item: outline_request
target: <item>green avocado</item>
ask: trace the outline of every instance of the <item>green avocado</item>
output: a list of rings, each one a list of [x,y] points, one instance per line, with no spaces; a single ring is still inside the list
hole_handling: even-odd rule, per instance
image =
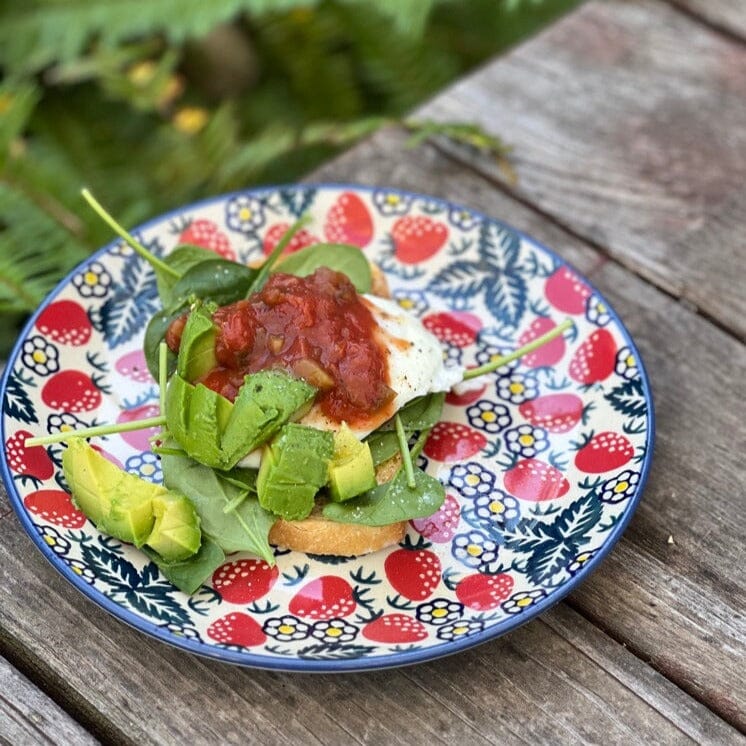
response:
[[[185,496],[164,490],[163,494],[155,495],[152,500],[152,505],[155,521],[152,531],[147,539],[146,544],[155,551],[167,562],[175,562],[184,560],[192,556],[199,550],[201,543],[200,521],[192,502]]]
[[[108,514],[102,517],[99,528],[112,536],[140,547],[145,543],[153,530],[155,519],[152,502],[154,497],[168,492],[163,486],[150,483],[129,474],[123,474],[123,478],[115,485],[110,497],[110,506]]]
[[[332,501],[342,502],[358,495],[376,486],[375,470],[369,444],[359,441],[352,431],[343,423],[342,428],[334,435],[334,453],[329,465],[329,494]]]
[[[71,438],[62,456],[63,471],[72,495],[74,504],[97,526],[101,523],[102,519],[109,514],[111,507],[111,498],[115,487],[124,476],[124,472],[96,451],[82,438]]]
[[[332,433],[301,425],[290,423],[284,426],[277,437],[264,449],[257,481],[257,489],[260,506],[288,520],[300,520],[308,516],[313,509],[315,493],[328,481],[328,463],[333,453],[333,437]]]
[[[215,345],[217,334],[217,329],[213,322],[211,313],[204,307],[201,306],[193,309],[189,315],[181,337],[177,363],[177,373],[189,382],[196,382],[218,365],[215,353]]]

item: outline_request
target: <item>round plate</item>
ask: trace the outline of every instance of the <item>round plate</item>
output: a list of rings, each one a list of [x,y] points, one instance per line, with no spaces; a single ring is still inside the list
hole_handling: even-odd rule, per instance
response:
[[[320,184],[277,187],[233,193],[180,209],[138,228],[139,238],[155,253],[167,253],[180,243],[200,244],[228,258],[249,261],[262,257],[297,217],[310,213],[313,222],[294,239],[294,248],[319,240],[357,244],[386,274],[394,299],[442,339],[447,360],[470,367],[515,348],[570,316],[576,325],[560,339],[449,396],[442,422],[433,430],[420,463],[446,486],[447,500],[440,512],[409,527],[404,544],[360,558],[328,558],[278,550],[274,569],[248,556],[233,555],[192,598],[170,586],[141,552],[98,532],[70,503],[59,464],[63,445],[26,448],[25,438],[64,429],[148,416],[157,410],[158,394],[140,353],[145,324],[160,306],[150,266],[117,240],[76,268],[51,294],[28,323],[10,357],[2,382],[2,472],[11,502],[24,527],[56,570],[95,603],[143,632],[194,653],[254,667],[306,671],[359,670],[421,662],[490,640],[525,622],[557,602],[597,566],[623,532],[641,495],[652,456],[653,416],[649,382],[631,337],[600,293],[555,254],[501,222],[441,200],[396,190]],[[109,436],[93,442],[127,471],[159,481],[159,462],[148,450],[148,431]]]

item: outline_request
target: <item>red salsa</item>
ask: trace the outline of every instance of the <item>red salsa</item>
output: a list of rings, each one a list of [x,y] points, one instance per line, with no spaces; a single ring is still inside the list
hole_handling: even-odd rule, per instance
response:
[[[283,368],[320,389],[316,401],[329,418],[354,424],[361,423],[388,404],[395,395],[389,386],[387,350],[376,337],[377,325],[368,307],[344,274],[322,267],[306,278],[280,273],[274,274],[260,291],[246,299],[218,309],[213,316],[217,328],[216,355],[219,364],[201,382],[233,401],[246,374],[269,368]]]

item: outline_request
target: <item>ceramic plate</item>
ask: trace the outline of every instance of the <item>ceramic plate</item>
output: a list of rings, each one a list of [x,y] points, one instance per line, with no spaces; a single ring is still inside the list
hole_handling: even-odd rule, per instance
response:
[[[293,249],[320,240],[357,244],[386,272],[394,299],[440,337],[448,361],[473,367],[522,344],[570,316],[576,324],[564,337],[449,396],[442,421],[432,432],[420,462],[446,486],[447,500],[438,514],[410,525],[404,544],[372,555],[346,560],[278,550],[273,569],[249,556],[233,555],[192,598],[175,590],[140,551],[100,533],[69,501],[60,467],[61,446],[26,448],[25,438],[63,429],[144,417],[157,412],[157,387],[145,368],[141,348],[145,324],[159,306],[154,277],[148,265],[119,241],[109,245],[71,272],[33,316],[10,356],[2,383],[3,475],[14,511],[43,554],[74,586],[107,611],[145,633],[194,653],[256,667],[305,671],[359,670],[427,661],[490,640],[531,619],[561,599],[598,565],[622,533],[640,497],[652,456],[653,416],[649,383],[632,339],[605,299],[558,256],[500,221],[437,199],[395,190],[339,185],[302,185],[238,192],[180,209],[139,228],[136,234],[155,253],[166,254],[181,242],[206,246],[225,257],[247,261],[262,257],[297,216],[310,213],[313,222],[293,240]],[[149,452],[147,430],[94,440],[106,455],[132,473],[157,482],[161,476],[158,459]]]

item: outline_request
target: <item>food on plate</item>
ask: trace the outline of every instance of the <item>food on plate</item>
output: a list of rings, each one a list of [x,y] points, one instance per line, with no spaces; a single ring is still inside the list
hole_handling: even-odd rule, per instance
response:
[[[286,256],[282,255],[302,221],[288,230],[261,266],[250,267],[220,258],[200,247],[180,246],[163,259],[154,256],[119,226],[90,195],[85,195],[96,211],[154,268],[163,308],[149,322],[144,341],[146,359],[161,388],[160,416],[143,421],[142,427],[163,426],[153,449],[161,457],[164,485],[155,485],[123,472],[87,444],[83,438],[138,427],[132,422],[35,439],[39,443],[68,439],[62,467],[77,506],[103,531],[143,549],[175,585],[192,593],[232,551],[248,551],[273,564],[274,556],[270,543],[314,554],[359,555],[402,541],[407,521],[432,516],[444,502],[446,492],[439,481],[416,466],[417,458],[441,412],[446,392],[461,381],[496,369],[504,359],[472,371],[446,366],[438,339],[385,295],[385,279],[355,246],[319,243]],[[516,358],[564,332],[568,321],[511,356]]]

